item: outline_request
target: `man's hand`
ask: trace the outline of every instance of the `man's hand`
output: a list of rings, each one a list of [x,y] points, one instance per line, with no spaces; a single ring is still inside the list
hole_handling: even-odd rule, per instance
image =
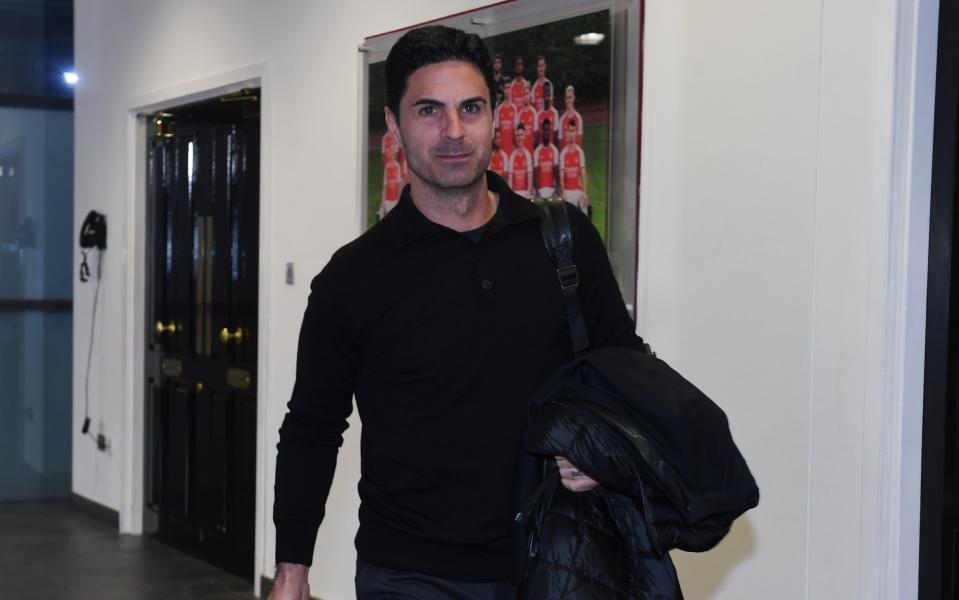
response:
[[[279,563],[276,568],[274,583],[268,600],[309,600],[308,567],[304,565],[291,563]]]
[[[567,489],[574,492],[582,492],[589,491],[599,486],[600,484],[582,472],[564,457],[555,456],[556,464],[559,470],[562,485]]]

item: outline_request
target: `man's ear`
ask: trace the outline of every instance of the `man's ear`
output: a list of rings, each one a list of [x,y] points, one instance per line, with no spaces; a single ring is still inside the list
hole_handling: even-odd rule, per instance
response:
[[[389,107],[384,107],[384,115],[387,128],[400,145],[402,148],[403,144],[400,133],[400,129],[398,124],[398,120]]]

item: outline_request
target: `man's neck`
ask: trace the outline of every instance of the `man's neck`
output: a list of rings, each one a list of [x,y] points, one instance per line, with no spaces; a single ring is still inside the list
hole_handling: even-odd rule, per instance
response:
[[[488,190],[485,174],[474,186],[454,191],[448,189],[434,188],[411,174],[410,193],[413,203],[424,216],[431,221],[459,232],[470,231],[481,227],[491,219],[496,210],[498,200],[497,195]]]

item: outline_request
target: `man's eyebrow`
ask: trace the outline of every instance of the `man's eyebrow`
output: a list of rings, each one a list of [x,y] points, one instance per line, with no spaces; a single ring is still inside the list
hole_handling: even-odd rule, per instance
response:
[[[420,106],[424,105],[437,106],[443,106],[444,104],[442,101],[434,99],[428,98],[424,98],[417,100],[410,105],[413,106]]]
[[[431,106],[445,106],[445,103],[439,100],[431,98],[422,98],[413,102],[410,106],[422,106],[426,105]],[[477,96],[463,100],[459,105],[463,105],[477,103],[487,103],[486,97],[481,96]]]

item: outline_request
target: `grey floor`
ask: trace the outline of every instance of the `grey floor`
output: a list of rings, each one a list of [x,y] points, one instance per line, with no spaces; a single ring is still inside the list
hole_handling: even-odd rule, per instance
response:
[[[237,600],[253,599],[253,584],[229,574],[149,538],[121,535],[112,527],[78,510],[68,501],[25,503],[0,503],[0,598],[12,600],[121,600]]]

